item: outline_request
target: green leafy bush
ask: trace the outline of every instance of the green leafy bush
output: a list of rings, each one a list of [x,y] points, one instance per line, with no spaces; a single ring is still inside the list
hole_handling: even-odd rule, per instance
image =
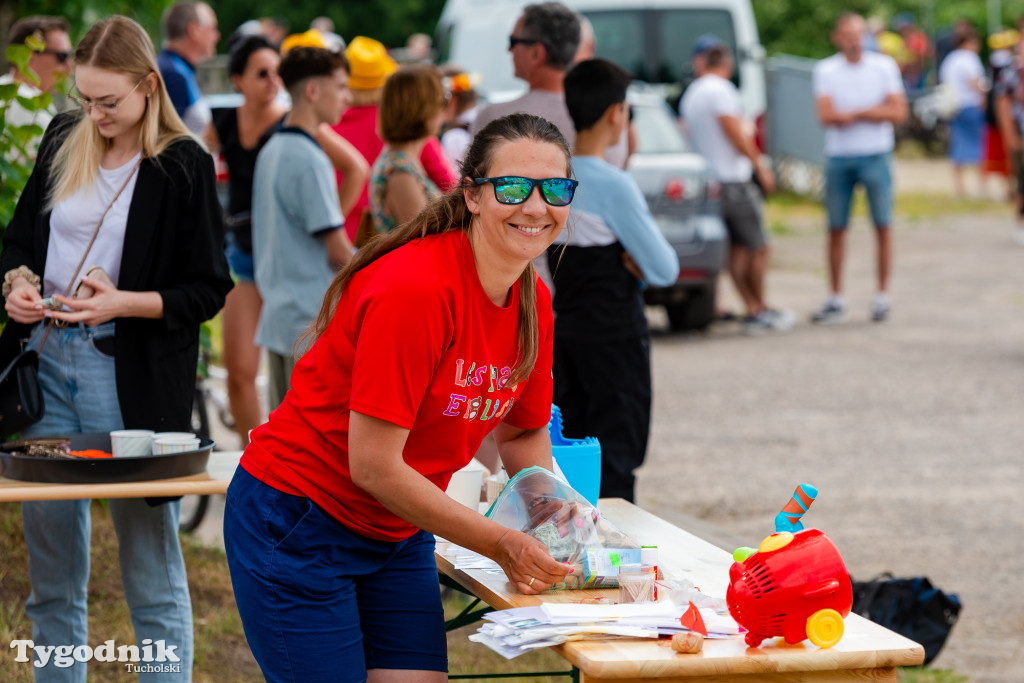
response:
[[[0,84],[0,240],[12,217],[18,200],[31,173],[38,142],[44,132],[42,126],[35,122],[17,125],[8,122],[8,114],[15,103],[30,113],[40,113],[52,105],[52,95],[48,92],[32,96],[19,95],[19,83]],[[39,81],[28,65],[33,52],[42,52],[47,47],[41,36],[29,36],[24,45],[10,45],[5,54],[8,62],[17,67],[29,82],[38,85]],[[7,320],[6,311],[0,308],[0,326]]]

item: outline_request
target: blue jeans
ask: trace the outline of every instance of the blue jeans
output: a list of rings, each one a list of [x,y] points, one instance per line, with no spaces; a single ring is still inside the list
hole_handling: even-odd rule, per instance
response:
[[[183,557],[177,533],[180,510],[179,501],[151,507],[142,499],[110,499],[110,511],[118,541],[122,581],[135,632],[135,643],[117,643],[142,647],[144,639],[163,640],[180,659],[180,673],[139,672],[140,682],[190,681],[193,656],[192,612]],[[87,645],[87,584],[89,575],[91,523],[88,500],[22,502],[22,512],[32,590],[25,609],[33,624],[31,637],[35,645]],[[40,359],[39,376],[45,399],[44,418],[22,433],[24,437],[101,433],[123,428],[114,374],[114,359],[96,347],[95,341],[114,336],[115,322],[92,327],[51,328]],[[54,667],[52,657],[45,668],[34,668],[35,681],[85,683],[87,670],[83,662],[67,668]],[[46,325],[40,323],[33,332],[27,348],[37,348]],[[93,645],[99,645],[112,634],[95,634]]]
[[[876,228],[886,228],[890,225],[893,201],[893,184],[890,166],[891,155],[887,153],[862,156],[837,156],[828,158],[826,167],[825,184],[825,200],[830,230],[842,230],[847,227],[854,188],[858,184],[863,184],[866,193],[873,223]]]

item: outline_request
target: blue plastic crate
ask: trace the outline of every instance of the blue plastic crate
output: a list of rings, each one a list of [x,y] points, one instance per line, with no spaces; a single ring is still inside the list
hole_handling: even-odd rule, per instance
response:
[[[587,437],[583,439],[570,439],[563,436],[562,416],[559,407],[553,404],[549,424],[549,430],[552,447],[553,457],[564,474],[569,484],[596,507],[600,490],[601,468],[601,449],[597,437]]]

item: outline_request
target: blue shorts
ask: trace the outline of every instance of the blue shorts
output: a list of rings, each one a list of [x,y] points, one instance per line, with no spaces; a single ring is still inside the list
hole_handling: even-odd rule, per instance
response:
[[[368,539],[349,530],[308,499],[287,494],[261,482],[239,466],[228,489],[224,523],[225,544],[236,602],[248,643],[268,682],[366,682],[368,669],[386,669],[447,671],[447,642],[434,553],[435,538],[424,530],[399,543]]]
[[[949,151],[949,156],[955,165],[974,165],[980,162],[982,155],[982,136],[985,122],[983,109],[976,106],[962,108],[949,123],[950,134]]]
[[[893,201],[893,188],[890,153],[862,156],[840,156],[828,158],[825,175],[825,200],[830,230],[844,230],[848,224],[854,188],[858,183],[864,186],[873,222],[876,228],[886,228],[890,225]]]
[[[254,283],[254,258],[252,252],[246,252],[239,246],[233,233],[229,232],[226,235],[225,255],[231,270],[238,283],[249,284]]]

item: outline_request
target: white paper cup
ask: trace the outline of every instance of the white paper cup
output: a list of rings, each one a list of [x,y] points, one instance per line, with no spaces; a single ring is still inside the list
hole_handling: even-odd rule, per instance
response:
[[[158,432],[153,435],[152,455],[162,454],[157,452],[156,447],[156,441],[159,439],[186,439],[191,440],[196,438],[196,434],[191,432]]]
[[[193,437],[169,436],[154,439],[152,445],[152,453],[155,455],[163,455],[198,450],[201,442],[200,439]]]
[[[482,464],[473,459],[466,467],[453,473],[445,493],[458,502],[474,510],[478,509],[481,497],[483,476],[485,469]]]
[[[150,430],[118,430],[110,432],[112,455],[116,457],[131,457],[151,455],[154,432]]]

